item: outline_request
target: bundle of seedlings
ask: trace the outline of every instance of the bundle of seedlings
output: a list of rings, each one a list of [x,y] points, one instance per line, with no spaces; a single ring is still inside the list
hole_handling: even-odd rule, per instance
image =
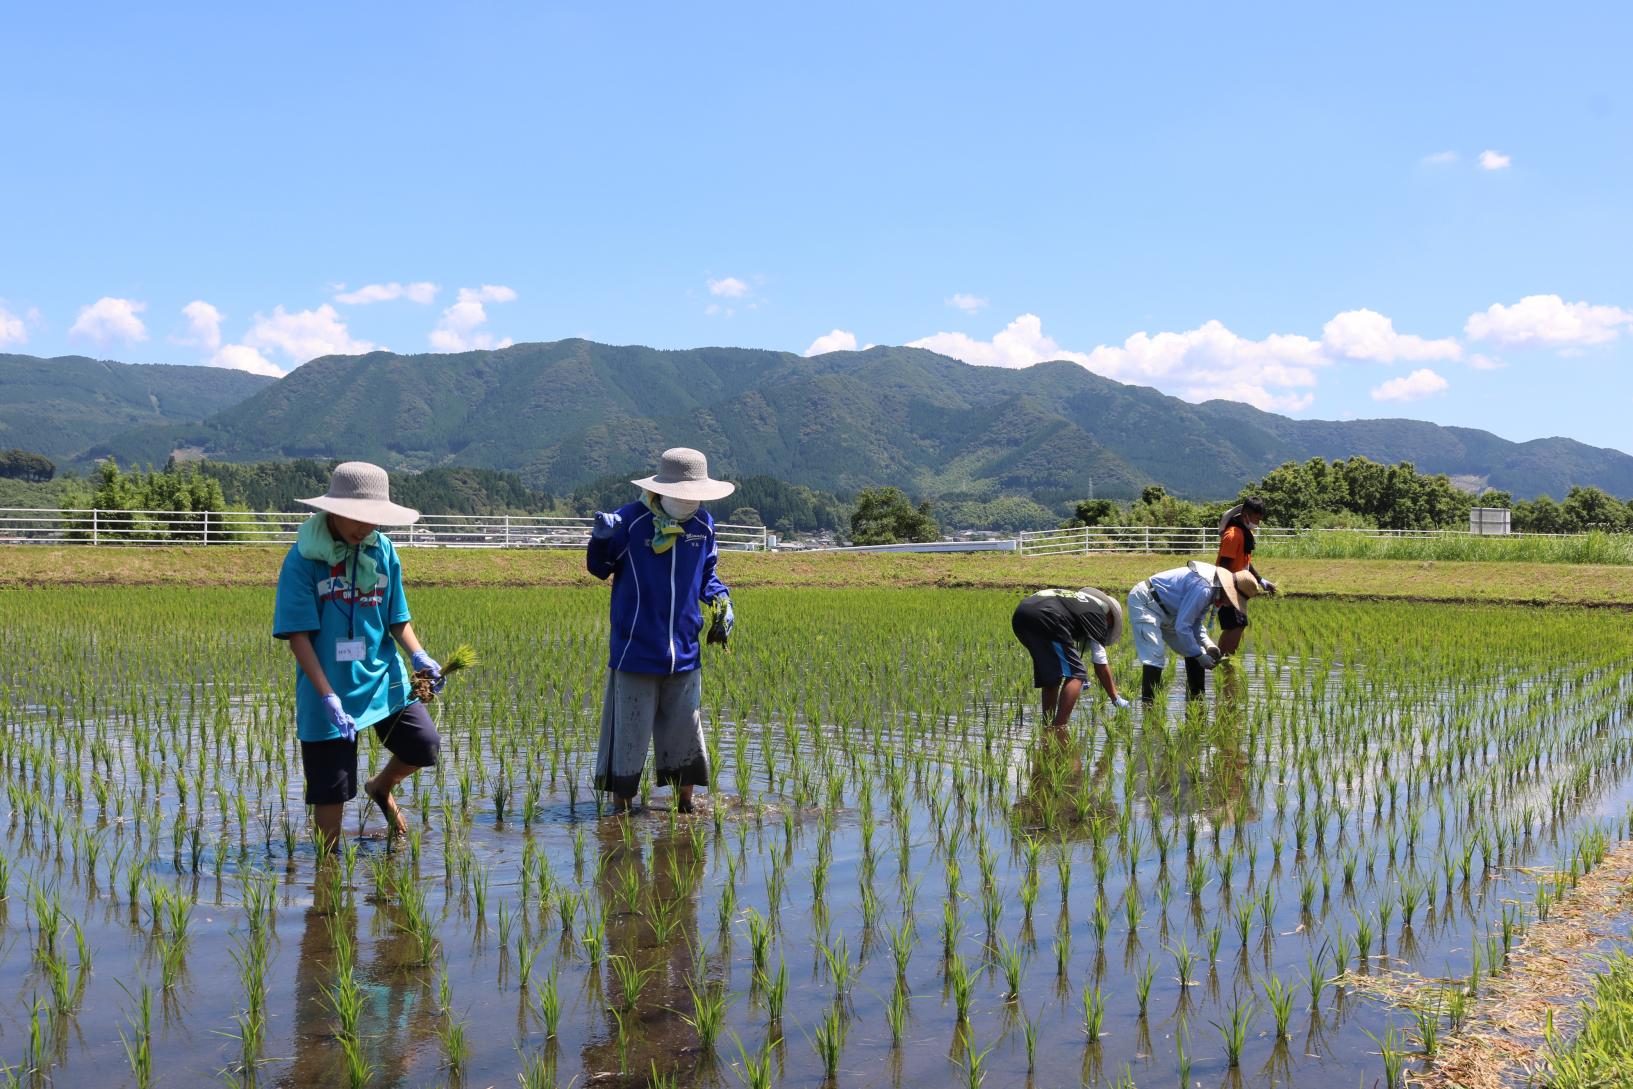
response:
[[[727,648],[729,635],[725,625],[725,609],[723,605],[710,604],[708,609],[711,619],[705,642],[712,645],[716,644]]]
[[[457,646],[441,666],[442,677],[447,678],[458,672],[476,665],[479,662],[474,648],[466,644]],[[414,697],[422,702],[427,703],[434,701],[436,696],[433,686],[434,681],[430,671],[418,671],[414,673],[411,686]]]

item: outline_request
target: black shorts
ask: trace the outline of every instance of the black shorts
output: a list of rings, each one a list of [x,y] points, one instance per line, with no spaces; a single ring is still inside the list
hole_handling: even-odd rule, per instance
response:
[[[1222,631],[1244,629],[1250,625],[1245,609],[1239,609],[1228,604],[1219,607],[1217,614]]]
[[[1034,688],[1057,687],[1066,677],[1087,681],[1088,675],[1083,661],[1073,641],[1059,638],[1060,632],[1028,607],[1028,602],[1023,602],[1016,610],[1012,619],[1012,629],[1016,637],[1031,654],[1034,672]]]
[[[305,777],[305,803],[317,805],[345,803],[355,798],[358,789],[357,766],[357,740],[335,739],[315,742],[301,742],[302,765]],[[412,702],[398,712],[374,724],[373,729],[384,747],[394,756],[415,767],[427,767],[436,765],[440,747],[440,736],[430,715],[422,703]]]

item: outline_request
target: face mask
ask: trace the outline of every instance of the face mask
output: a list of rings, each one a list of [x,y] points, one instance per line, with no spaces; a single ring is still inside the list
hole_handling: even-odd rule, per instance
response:
[[[660,500],[660,505],[666,514],[677,521],[685,521],[694,515],[700,507],[699,501],[687,501],[663,495]]]

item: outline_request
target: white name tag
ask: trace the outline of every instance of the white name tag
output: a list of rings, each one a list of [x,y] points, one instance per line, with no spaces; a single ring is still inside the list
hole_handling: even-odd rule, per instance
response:
[[[335,661],[340,662],[352,662],[365,660],[365,644],[363,639],[338,640],[335,645]]]

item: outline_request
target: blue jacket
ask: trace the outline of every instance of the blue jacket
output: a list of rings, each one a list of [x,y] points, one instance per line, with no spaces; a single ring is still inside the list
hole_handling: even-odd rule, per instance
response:
[[[684,525],[685,532],[665,554],[652,551],[653,515],[643,502],[632,502],[618,509],[620,521],[612,536],[605,540],[589,539],[585,567],[598,578],[612,577],[609,669],[646,674],[674,674],[698,669],[701,663],[699,639],[703,623],[700,601],[711,601],[728,591],[716,574],[718,550],[712,517],[701,507]]]

